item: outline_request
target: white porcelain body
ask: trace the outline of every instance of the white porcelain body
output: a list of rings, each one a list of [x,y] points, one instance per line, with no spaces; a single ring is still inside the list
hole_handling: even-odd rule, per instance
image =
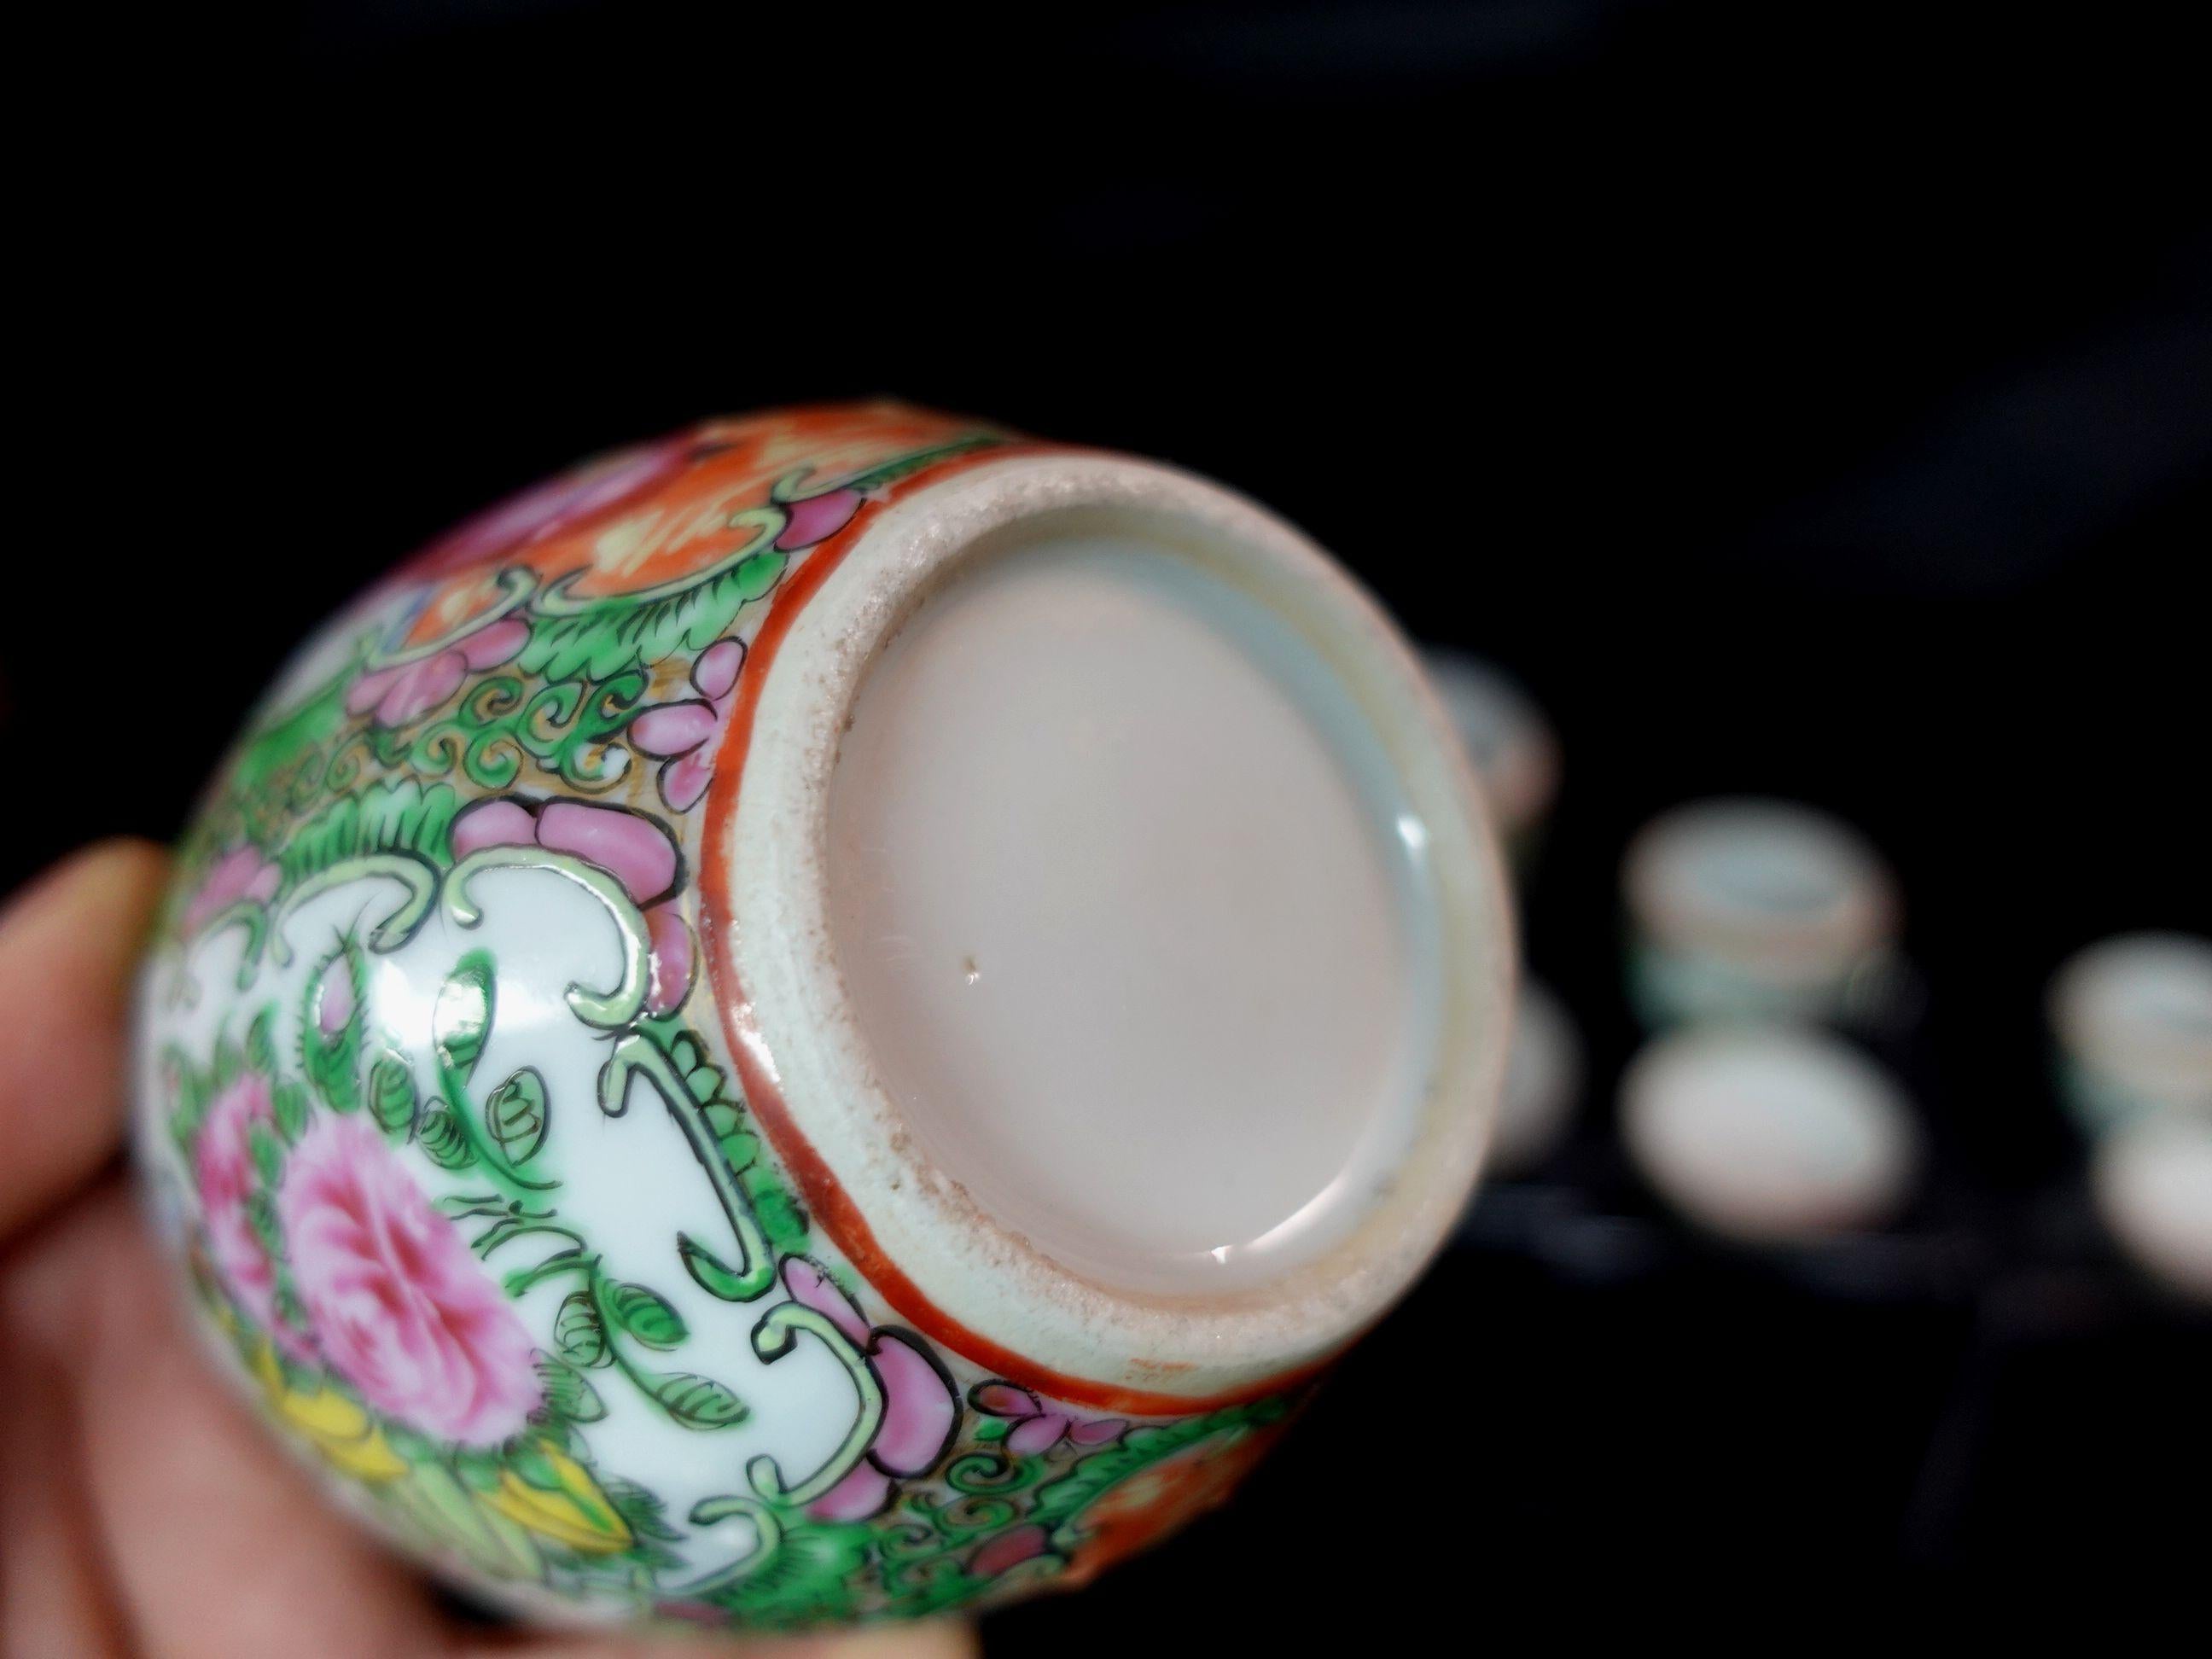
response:
[[[1450,730],[1389,624],[1309,543],[1246,501],[1168,468],[1062,449],[894,405],[719,421],[586,467],[469,524],[368,595],[295,660],[209,792],[145,982],[138,1047],[139,1152],[155,1212],[190,1269],[216,1351],[342,1499],[442,1573],[536,1617],[781,1627],[969,1606],[1085,1577],[1217,1500],[1286,1422],[1314,1372],[1388,1308],[1442,1240],[1474,1177],[1502,1069],[1511,945],[1500,866]],[[882,643],[973,550],[1012,528],[1062,513],[1107,514],[1252,598],[1329,666],[1407,804],[1394,833],[1418,847],[1433,908],[1432,1047],[1401,1146],[1328,1249],[1259,1282],[1177,1297],[1111,1288],[1054,1259],[947,1177],[887,1094],[831,945],[825,833],[842,733]]]

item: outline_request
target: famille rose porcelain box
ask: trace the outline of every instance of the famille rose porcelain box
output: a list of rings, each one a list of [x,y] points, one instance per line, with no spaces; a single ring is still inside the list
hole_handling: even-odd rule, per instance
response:
[[[1512,950],[1499,865],[1454,734],[1391,626],[1322,553],[1264,510],[1190,475],[893,404],[722,419],[583,466],[468,522],[383,581],[295,658],[222,766],[192,822],[141,992],[137,1136],[147,1187],[217,1357],[339,1501],[444,1577],[528,1618],[771,1628],[975,1607],[1087,1577],[1216,1502],[1280,1433],[1326,1364],[1401,1295],[1449,1230],[1474,1177],[1503,1066]]]

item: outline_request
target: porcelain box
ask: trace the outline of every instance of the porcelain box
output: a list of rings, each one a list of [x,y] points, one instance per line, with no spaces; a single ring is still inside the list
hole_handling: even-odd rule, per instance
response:
[[[1272,514],[1184,472],[888,404],[720,419],[583,465],[464,525],[382,581],[299,653],[222,765],[191,822],[142,988],[137,1057],[139,1162],[216,1357],[339,1502],[436,1572],[526,1618],[772,1628],[964,1608],[1085,1578],[1218,1501],[1284,1430],[1323,1368],[1401,1293],[1448,1231],[1475,1176],[1504,1057],[1511,935],[1496,851],[1452,732],[1396,634],[1334,563]]]

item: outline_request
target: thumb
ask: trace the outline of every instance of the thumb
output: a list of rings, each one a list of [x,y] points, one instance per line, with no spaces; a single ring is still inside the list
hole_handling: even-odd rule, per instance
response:
[[[0,1243],[3,1243],[96,1173],[115,1152],[125,1121],[125,1027],[132,972],[161,889],[167,858],[149,842],[118,840],[98,844],[64,860],[15,896],[0,915],[0,1142],[9,1152],[0,1162]]]

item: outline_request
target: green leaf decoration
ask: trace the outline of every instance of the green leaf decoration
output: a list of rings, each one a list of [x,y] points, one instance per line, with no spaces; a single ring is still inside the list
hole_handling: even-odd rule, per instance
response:
[[[266,1185],[256,1188],[247,1195],[244,1208],[247,1220],[264,1249],[275,1259],[283,1248],[283,1231],[276,1209],[273,1194]]]
[[[243,1054],[238,1044],[227,1037],[217,1041],[213,1057],[210,1075],[211,1092],[219,1094],[239,1079],[244,1070]]]
[[[762,1230],[779,1255],[805,1253],[810,1238],[810,1227],[804,1211],[763,1163],[747,1172],[740,1181]]]
[[[418,1091],[408,1063],[394,1052],[386,1051],[379,1055],[369,1070],[368,1107],[376,1121],[389,1133],[400,1135],[413,1125],[419,1106]]]
[[[506,1466],[525,1484],[542,1491],[555,1492],[562,1490],[562,1475],[550,1461],[529,1443],[526,1442],[508,1450]]]
[[[276,1006],[272,1003],[264,1007],[255,1018],[248,1030],[245,1047],[245,1057],[250,1068],[264,1075],[271,1074],[276,1067],[276,1056],[272,1035],[276,1012]]]
[[[737,1302],[749,1300],[757,1293],[732,1269],[684,1232],[678,1235],[678,1252],[693,1279],[711,1294],[724,1301]]]
[[[316,1096],[333,1110],[349,1113],[361,1106],[360,1065],[365,1026],[366,967],[359,946],[348,939],[331,953],[309,978],[300,1007],[301,1068]],[[337,1031],[325,1035],[321,1018],[325,996],[338,994],[332,976],[343,976],[348,1013]]]
[[[581,676],[603,680],[634,667],[649,668],[678,652],[699,652],[725,633],[743,606],[771,592],[788,568],[789,555],[765,548],[719,566],[684,587],[585,602],[563,613],[556,593],[546,596],[547,613],[533,617],[532,637],[517,662],[520,671],[560,683]],[[763,518],[758,542],[770,541],[782,522],[781,514]]]
[[[562,1418],[574,1423],[597,1422],[606,1415],[606,1407],[595,1388],[570,1364],[552,1357],[542,1357],[535,1363],[547,1405]]]
[[[680,1316],[667,1301],[647,1286],[634,1283],[617,1283],[606,1291],[605,1301],[608,1314],[623,1330],[647,1346],[662,1350],[673,1349],[685,1340],[689,1333]]]
[[[310,1322],[305,1306],[290,1281],[288,1270],[280,1268],[278,1283],[274,1294],[274,1307],[280,1321],[298,1328],[306,1328]]]
[[[875,1531],[866,1524],[814,1522],[787,1531],[773,1554],[715,1599],[740,1617],[777,1627],[848,1617],[860,1605],[854,1584],[875,1541]]]
[[[427,787],[411,779],[374,786],[337,799],[300,828],[277,857],[285,889],[346,860],[373,853],[412,854],[441,866],[450,863],[450,828],[462,802],[451,786],[437,782]]]
[[[550,1121],[547,1093],[543,1077],[534,1067],[525,1066],[513,1074],[486,1098],[483,1109],[484,1122],[495,1145],[512,1165],[526,1163],[542,1147]]]
[[[529,1579],[543,1576],[544,1559],[528,1534],[474,1499],[469,1487],[489,1491],[497,1487],[498,1464],[495,1459],[471,1460],[459,1478],[435,1461],[416,1463],[407,1477],[372,1489],[399,1510],[431,1540],[458,1549],[481,1569],[500,1578]],[[489,1486],[478,1484],[489,1475]]]
[[[667,1522],[665,1501],[647,1488],[629,1479],[618,1476],[603,1476],[600,1480],[601,1489],[609,1502],[637,1537],[672,1540],[680,1539],[682,1534]]]
[[[464,1482],[479,1492],[497,1491],[501,1467],[501,1460],[495,1454],[485,1450],[469,1449],[458,1451],[453,1466]]]
[[[249,1128],[247,1139],[250,1154],[263,1181],[272,1186],[276,1182],[283,1161],[283,1146],[270,1126],[257,1122]]]
[[[301,1085],[288,1079],[277,1083],[272,1089],[271,1098],[273,1116],[278,1132],[288,1144],[295,1142],[305,1126],[309,1109],[307,1092]]]
[[[610,1363],[612,1356],[605,1326],[589,1291],[578,1290],[563,1299],[554,1322],[554,1337],[562,1356],[574,1366],[594,1369]]]
[[[435,1207],[451,1218],[459,1220],[476,1217],[497,1216],[510,1213],[509,1201],[495,1192],[444,1194],[434,1200]]]
[[[319,750],[348,720],[343,702],[358,670],[357,655],[290,709],[272,709],[258,717],[240,747],[226,784],[234,798],[281,801],[288,793],[282,786],[310,771],[319,772]]]
[[[707,1431],[733,1426],[749,1416],[748,1408],[731,1389],[710,1378],[687,1373],[669,1373],[658,1377],[649,1385],[652,1396],[671,1419],[684,1428]]]
[[[180,1050],[172,1047],[164,1053],[161,1064],[173,1088],[174,1101],[171,1120],[171,1129],[180,1147],[189,1155],[199,1127],[213,1098],[212,1079],[192,1063]]]
[[[433,1012],[433,1040],[444,1064],[465,1079],[471,1073],[487,1038],[493,1015],[493,963],[489,952],[479,951],[467,954],[441,987]]]
[[[441,1168],[450,1170],[459,1170],[472,1164],[475,1156],[465,1131],[453,1110],[440,1103],[422,1118],[417,1131],[418,1139],[427,1155]]]
[[[775,1255],[805,1254],[811,1232],[805,1211],[783,1183],[771,1160],[764,1158],[758,1134],[749,1128],[744,1106],[729,1094],[724,1073],[707,1060],[696,1035],[675,1021],[648,1022],[647,1031],[665,1046],[671,1065],[678,1069],[699,1106],[699,1109],[757,1222]]]

